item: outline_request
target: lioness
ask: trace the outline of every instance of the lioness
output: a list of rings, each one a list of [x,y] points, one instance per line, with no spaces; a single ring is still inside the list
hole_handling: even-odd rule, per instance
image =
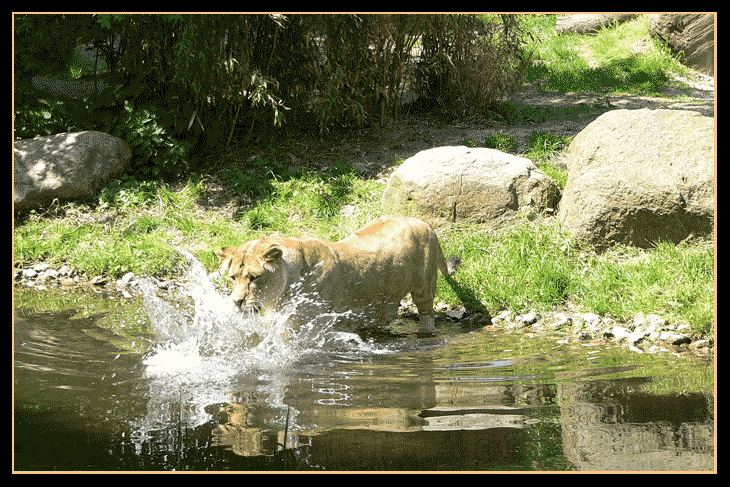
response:
[[[446,276],[451,275],[459,264],[459,257],[444,258],[435,233],[429,225],[416,218],[400,216],[382,216],[340,241],[332,243],[313,238],[270,237],[249,241],[237,248],[228,247],[215,252],[221,261],[220,274],[229,276],[233,281],[231,297],[236,306],[257,312],[266,309],[277,310],[298,293],[311,293],[317,297],[308,308],[297,308],[296,318],[300,324],[326,312],[342,313],[350,310],[355,311],[358,323],[385,324],[396,317],[400,300],[410,292],[419,313],[419,334],[432,336],[435,332],[433,302],[436,290],[438,269]]]

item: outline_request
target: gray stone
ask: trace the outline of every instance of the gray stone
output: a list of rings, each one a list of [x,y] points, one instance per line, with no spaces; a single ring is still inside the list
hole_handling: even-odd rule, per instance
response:
[[[610,331],[610,333],[613,337],[615,341],[620,342],[627,338],[629,336],[629,332],[626,328],[619,326],[613,326]]]
[[[510,310],[503,310],[495,317],[499,320],[508,320],[510,319],[512,315],[512,311]]]
[[[24,278],[32,278],[36,277],[38,273],[33,269],[27,268],[29,269],[23,269],[22,274]]]
[[[127,144],[119,138],[98,131],[86,131],[73,133],[62,133],[45,137],[15,141],[14,146],[14,205],[16,211],[29,209],[48,204],[55,199],[62,201],[93,196],[107,181],[126,170],[131,158],[131,152]]]
[[[570,316],[565,313],[557,313],[554,317],[554,321],[552,322],[551,327],[553,330],[557,330],[561,329],[565,326],[569,325],[571,322]]]
[[[709,235],[713,228],[714,202],[714,120],[691,111],[638,109],[634,110],[612,110],[598,117],[575,137],[566,152],[569,177],[559,208],[559,219],[575,238],[601,251],[616,243],[650,248],[658,240],[680,241],[691,235]]]
[[[464,310],[460,310],[456,309],[458,310],[449,310],[445,311],[445,315],[452,319],[459,320],[463,318],[464,314]]]
[[[529,312],[519,317],[518,321],[519,321],[527,325],[530,325],[536,323],[537,319],[537,314],[533,312]]]
[[[135,277],[133,273],[131,272],[127,272],[122,276],[120,280],[123,284],[128,285],[134,278]]]
[[[627,335],[626,340],[629,344],[634,345],[642,341],[650,333],[643,329],[639,329]]]
[[[679,345],[685,343],[691,343],[691,337],[683,334],[668,332],[660,332],[658,339],[661,341],[667,342],[673,345]]]
[[[709,340],[704,339],[700,339],[691,343],[689,346],[690,349],[695,350],[704,349],[709,347]]]
[[[64,276],[68,276],[72,275],[73,272],[71,268],[65,264],[61,266],[58,271],[60,275]]]
[[[557,16],[556,25],[556,31],[559,33],[591,33],[596,32],[602,28],[613,23],[622,23],[637,16],[634,14],[565,14]]]
[[[39,273],[44,271],[48,269],[50,267],[49,264],[45,263],[40,263],[33,266],[33,270],[34,270]]]
[[[495,227],[510,220],[526,203],[539,210],[558,205],[559,189],[553,180],[541,172],[530,160],[502,152],[495,149],[446,146],[422,151],[408,159],[394,171],[383,194],[384,201],[393,211],[418,216],[435,227],[454,222],[469,222],[486,224]]]
[[[53,269],[47,269],[42,275],[46,278],[53,279],[57,279],[59,276],[59,272]]]
[[[650,18],[649,28],[650,34],[667,43],[668,47],[674,54],[679,55],[683,63],[709,74],[714,74],[714,14],[652,14]]]
[[[101,275],[100,275],[93,277],[90,281],[92,285],[102,285],[107,282],[107,278]]]

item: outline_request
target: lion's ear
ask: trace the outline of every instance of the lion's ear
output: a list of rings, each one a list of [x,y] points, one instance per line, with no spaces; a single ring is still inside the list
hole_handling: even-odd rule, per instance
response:
[[[283,254],[282,250],[279,246],[274,246],[267,250],[263,256],[264,260],[268,262],[274,262],[280,260]]]
[[[226,248],[222,248],[219,250],[215,250],[214,252],[219,258],[222,261],[231,256],[232,256],[235,250],[235,247],[224,247]]]
[[[277,246],[273,246],[263,254],[262,259],[263,257],[264,262],[263,264],[264,268],[270,272],[275,272],[275,267],[271,264],[278,263],[281,259],[283,253],[281,248]]]

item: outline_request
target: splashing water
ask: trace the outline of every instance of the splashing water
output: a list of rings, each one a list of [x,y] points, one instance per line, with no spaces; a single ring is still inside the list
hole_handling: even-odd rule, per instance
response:
[[[141,442],[150,437],[150,432],[169,427],[171,415],[188,427],[195,427],[211,419],[211,415],[205,410],[208,405],[229,402],[236,385],[247,377],[255,377],[258,384],[264,384],[262,392],[269,398],[269,406],[285,411],[284,397],[289,378],[287,372],[294,363],[304,358],[335,356],[359,360],[368,355],[392,353],[397,350],[360,339],[359,335],[335,330],[334,325],[338,318],[353,313],[324,313],[295,330],[287,327],[287,321],[303,305],[321,304],[315,295],[300,293],[280,310],[262,317],[244,313],[235,308],[231,300],[217,290],[201,263],[185,250],[178,250],[190,263],[182,284],[181,303],[171,304],[157,296],[155,283],[145,278],[139,281],[144,307],[149,316],[158,343],[144,360],[150,391],[147,417],[134,422],[137,437]],[[291,421],[295,421],[297,412],[293,410]],[[293,288],[302,287],[298,282]]]

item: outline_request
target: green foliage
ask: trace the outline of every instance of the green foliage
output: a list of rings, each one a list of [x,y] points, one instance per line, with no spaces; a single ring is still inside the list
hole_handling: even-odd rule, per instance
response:
[[[130,104],[125,102],[122,115],[117,123],[110,132],[125,141],[129,145],[133,155],[133,164],[136,173],[144,177],[159,177],[174,176],[181,177],[187,170],[189,166],[186,156],[189,144],[179,141],[167,135],[165,129],[160,123],[155,113],[147,109],[136,109]]]
[[[119,88],[118,96],[140,110],[147,109],[158,116],[157,122],[169,136],[221,145],[276,129],[290,121],[302,127],[325,131],[337,127],[357,127],[384,123],[399,116],[402,92],[407,88],[423,100],[436,100],[438,106],[462,112],[478,110],[511,92],[519,78],[521,27],[513,16],[503,15],[122,15],[20,15],[16,20],[16,85],[28,87],[29,99],[20,102],[32,104],[32,77],[41,74],[57,73],[74,80],[94,73],[109,86]],[[77,51],[78,44],[92,45],[100,53],[98,71],[87,65]],[[159,155],[166,166],[178,155]],[[48,65],[37,60],[50,57],[54,62]],[[98,100],[89,100],[92,113]],[[426,47],[419,56],[416,44]],[[138,149],[151,157],[142,145]]]
[[[535,131],[531,133],[528,139],[528,147],[525,156],[535,162],[540,163],[548,161],[567,146],[573,138],[569,136],[561,136],[546,132]]]
[[[497,149],[503,152],[510,153],[514,153],[517,148],[517,142],[515,138],[507,134],[500,132],[494,132],[488,136],[485,140],[485,147]]]
[[[67,116],[67,107],[63,100],[55,99],[50,99],[40,98],[37,102],[30,106],[23,106],[16,109],[14,118],[15,134],[16,138],[31,138],[38,135],[43,136],[63,132],[76,130],[75,122],[71,121]]]

